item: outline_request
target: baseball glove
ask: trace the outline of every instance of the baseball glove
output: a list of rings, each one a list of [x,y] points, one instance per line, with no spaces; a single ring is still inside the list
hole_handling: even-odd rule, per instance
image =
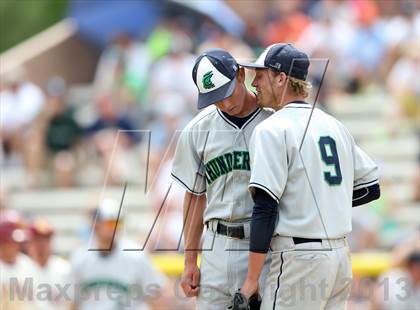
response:
[[[236,292],[233,299],[233,303],[232,310],[259,310],[261,305],[261,299],[259,295],[258,294],[252,295],[249,299],[249,300],[239,291],[237,292]]]

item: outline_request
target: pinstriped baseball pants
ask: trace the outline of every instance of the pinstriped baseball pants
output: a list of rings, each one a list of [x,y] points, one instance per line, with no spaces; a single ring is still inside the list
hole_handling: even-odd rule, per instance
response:
[[[295,245],[291,237],[275,236],[271,241],[272,254],[272,261],[265,285],[261,310],[298,309],[345,309],[347,299],[351,291],[352,273],[349,248],[346,239],[325,239],[320,242],[303,243]]]

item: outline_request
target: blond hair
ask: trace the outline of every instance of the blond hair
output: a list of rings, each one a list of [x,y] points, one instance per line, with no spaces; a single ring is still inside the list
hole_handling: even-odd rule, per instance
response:
[[[296,95],[302,96],[306,99],[309,95],[310,90],[312,87],[311,83],[303,80],[297,79],[293,77],[288,76],[288,89],[292,89],[290,90]]]

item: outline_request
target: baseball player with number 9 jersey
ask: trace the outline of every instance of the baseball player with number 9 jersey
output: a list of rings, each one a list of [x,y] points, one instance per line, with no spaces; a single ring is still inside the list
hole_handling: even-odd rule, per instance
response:
[[[309,64],[308,56],[290,44],[274,44],[265,51],[254,64],[243,64],[255,68],[256,72],[253,84],[257,91],[257,100],[260,105],[274,108],[277,112],[258,125],[254,131],[250,144],[251,179],[249,185],[255,203],[252,216],[248,276],[240,292],[247,298],[258,288],[257,280],[266,254],[271,245],[272,261],[269,274],[264,286],[262,309],[344,309],[351,287],[352,269],[346,235],[351,232],[351,219],[352,207],[377,199],[380,195],[376,164],[356,144],[348,131],[339,121],[305,101],[311,86],[306,80]]]

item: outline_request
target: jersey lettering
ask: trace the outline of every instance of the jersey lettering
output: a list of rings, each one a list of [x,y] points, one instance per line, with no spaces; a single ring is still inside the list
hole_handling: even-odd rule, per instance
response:
[[[206,176],[206,180],[208,185],[212,184],[215,180],[221,176],[226,174],[234,170],[243,170],[250,171],[250,159],[248,151],[236,151],[227,153],[212,159],[205,164]]]

